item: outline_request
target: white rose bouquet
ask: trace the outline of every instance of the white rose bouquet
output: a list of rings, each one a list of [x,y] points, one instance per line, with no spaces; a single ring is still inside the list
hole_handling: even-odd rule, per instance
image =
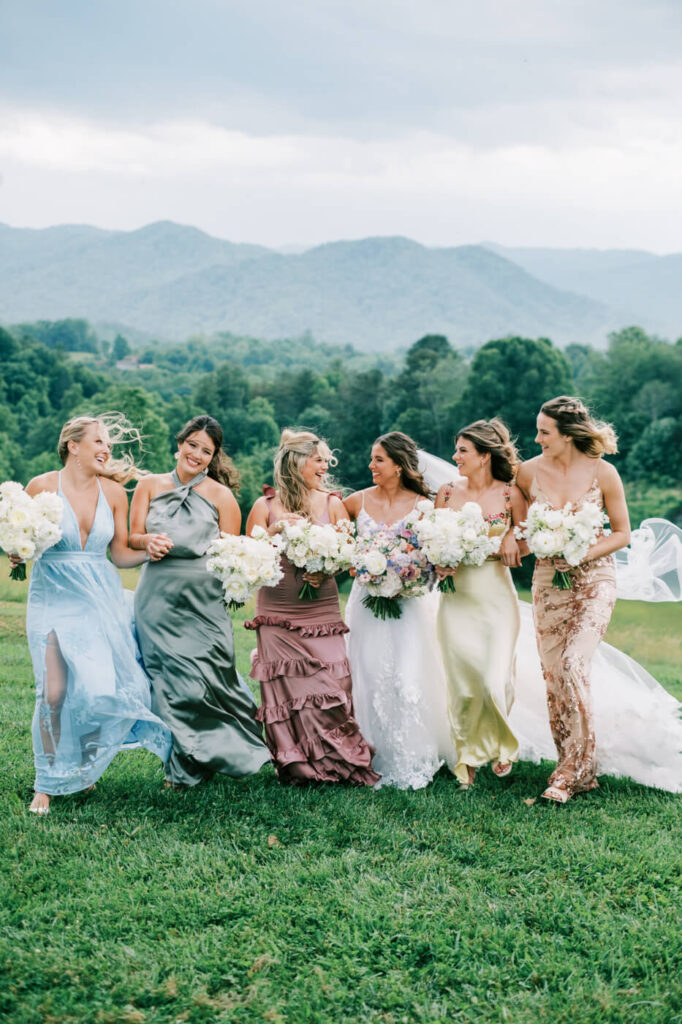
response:
[[[289,560],[298,568],[302,568],[308,573],[322,572],[330,576],[334,575],[351,567],[355,550],[354,529],[353,524],[348,520],[342,520],[334,524],[315,524],[301,519],[300,522],[284,523],[282,530],[283,550]],[[305,580],[298,598],[302,600],[317,599],[317,589]]]
[[[417,510],[422,517],[413,525],[421,547],[432,565],[453,568],[461,564],[479,566],[499,551],[502,535],[489,535],[490,528],[477,502],[467,502],[461,509],[435,508],[434,503],[426,499],[418,503]],[[445,593],[452,593],[456,590],[453,577],[449,576],[439,581],[438,588]]]
[[[432,566],[421,547],[415,530],[416,514],[407,518],[401,530],[396,531],[379,524],[372,528],[368,534],[356,540],[356,551],[351,572],[358,583],[367,590],[362,604],[371,610],[376,617],[384,620],[388,618],[399,619],[402,613],[401,600],[421,596],[431,588],[435,577]]]
[[[569,502],[561,509],[554,509],[537,500],[529,507],[526,522],[516,529],[516,538],[525,539],[531,552],[539,559],[560,558],[572,566],[578,566],[601,533],[607,518],[601,508],[594,502],[584,502],[575,510]],[[559,590],[572,589],[573,582],[569,571],[556,569],[552,582]]]
[[[30,498],[19,483],[8,481],[0,485],[0,546],[9,554],[15,554],[24,559],[39,559],[45,550],[57,543],[62,537],[61,524],[63,509],[63,501],[56,493],[44,491]],[[10,571],[10,579],[26,580],[26,568],[23,562]]]
[[[280,564],[280,553],[281,543],[278,538],[270,538],[263,527],[255,527],[251,537],[223,534],[208,547],[207,570],[219,578],[223,587],[224,599],[230,610],[236,610],[252,597],[262,586],[273,587],[284,577]]]

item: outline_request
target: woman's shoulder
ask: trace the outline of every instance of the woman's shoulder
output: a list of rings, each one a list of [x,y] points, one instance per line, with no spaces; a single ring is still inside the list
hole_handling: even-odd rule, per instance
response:
[[[101,475],[98,479],[100,485],[106,497],[113,500],[124,498],[127,500],[127,493],[122,484],[110,478]]]
[[[173,478],[171,473],[163,473],[161,474],[147,474],[139,478],[136,487],[136,491],[143,493],[147,493],[153,496],[165,490],[171,489],[174,485]]]
[[[47,491],[56,493],[58,489],[59,472],[55,470],[44,473],[32,478],[25,487],[26,492],[29,496],[33,496],[39,493]]]
[[[360,510],[363,504],[363,499],[373,488],[366,488],[351,493],[342,500],[345,507],[351,514],[356,515]]]

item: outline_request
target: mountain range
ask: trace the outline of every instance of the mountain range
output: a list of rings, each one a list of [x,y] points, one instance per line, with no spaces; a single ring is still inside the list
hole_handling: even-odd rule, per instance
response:
[[[0,224],[0,323],[83,316],[96,325],[162,340],[181,340],[192,335],[225,331],[270,339],[299,336],[308,331],[317,339],[373,352],[407,345],[426,333],[444,333],[457,346],[477,346],[490,338],[514,333],[549,337],[557,343],[584,342],[604,346],[607,333],[632,323],[677,337],[682,331],[682,255],[660,257],[646,252],[504,248],[491,243],[434,249],[400,236],[333,242],[301,251],[282,251],[217,239],[193,227],[160,222],[129,232],[68,225],[39,230],[15,228]]]

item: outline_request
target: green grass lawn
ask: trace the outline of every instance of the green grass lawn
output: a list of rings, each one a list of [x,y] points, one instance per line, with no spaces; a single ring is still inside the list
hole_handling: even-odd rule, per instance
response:
[[[270,767],[248,780],[219,779],[182,794],[164,791],[160,764],[145,751],[120,755],[91,794],[59,799],[45,820],[26,813],[33,779],[29,729],[34,688],[23,627],[25,585],[2,583],[0,587],[0,786],[1,802],[0,1019],[23,1024],[201,1022],[316,1024],[402,1024],[574,1022],[682,1022],[681,855],[682,798],[607,778],[599,791],[558,808],[536,802],[550,765],[523,764],[505,781],[483,772],[475,790],[462,794],[444,770],[424,792],[280,788]],[[616,610],[608,638],[637,658],[681,698],[680,607],[622,604]],[[242,629],[235,618],[239,664],[246,675],[253,635]]]

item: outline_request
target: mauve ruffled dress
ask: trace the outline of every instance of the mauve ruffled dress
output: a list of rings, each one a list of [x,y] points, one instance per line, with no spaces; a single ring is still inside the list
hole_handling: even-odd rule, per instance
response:
[[[260,683],[262,703],[255,717],[264,724],[266,740],[280,780],[287,783],[336,782],[374,786],[380,777],[371,767],[373,750],[363,738],[354,715],[351,691],[351,675],[344,635],[349,631],[341,616],[336,582],[331,577],[323,582],[315,600],[299,600],[303,571],[282,557],[284,577],[276,587],[261,588],[257,597],[255,618],[245,624],[247,629],[256,629],[258,647],[250,675]],[[268,488],[266,493],[269,509],[274,492]],[[321,522],[330,521],[327,512]],[[270,510],[269,522],[275,521]]]

